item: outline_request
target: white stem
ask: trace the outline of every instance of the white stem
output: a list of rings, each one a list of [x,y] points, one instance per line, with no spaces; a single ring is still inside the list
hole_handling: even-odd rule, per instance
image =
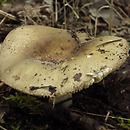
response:
[[[54,98],[52,98],[48,101],[53,104],[53,107],[55,107],[55,105],[61,105],[61,106],[66,108],[72,105],[72,94],[66,94],[66,95]]]

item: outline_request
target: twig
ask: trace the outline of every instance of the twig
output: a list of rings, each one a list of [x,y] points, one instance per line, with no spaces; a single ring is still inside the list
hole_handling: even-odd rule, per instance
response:
[[[110,36],[112,33],[113,21],[112,23],[113,19],[113,8],[114,10],[113,5],[113,0],[111,0],[110,7],[110,13],[109,22],[110,20],[109,25],[109,29],[108,27],[109,31]]]
[[[73,12],[77,18],[78,20],[79,18],[79,16],[69,3],[66,3],[65,6],[68,6]]]
[[[91,3],[84,4],[81,8],[81,9],[87,7],[94,4],[92,3],[94,2],[89,2]]]
[[[108,111],[106,117],[105,116],[105,121],[106,123],[110,115],[110,111]]]
[[[65,3],[66,5],[66,0],[62,1],[64,2],[64,21],[65,29],[67,29],[67,23],[66,12],[66,8]]]
[[[8,13],[1,10],[0,9],[0,14],[10,19],[17,21],[16,17],[13,15]]]
[[[110,8],[110,6],[106,5],[108,6],[103,6],[98,9],[97,15],[95,21],[95,26],[94,33],[94,37],[96,37],[97,29],[98,19],[98,15],[101,10],[105,8]]]
[[[130,24],[129,22],[125,20],[121,14],[113,7],[113,9],[118,16],[124,21],[128,24]],[[110,7],[111,3],[107,0],[106,1]]]
[[[1,126],[0,125],[0,129],[3,130],[7,130],[7,129]]]
[[[126,121],[130,121],[130,119],[121,117],[111,116],[110,115],[108,112],[107,115],[103,115],[92,113],[86,112],[82,112],[75,110],[71,110],[72,112],[76,112],[80,114],[82,114],[82,113],[86,115],[94,116],[98,117],[102,117],[106,119],[107,116],[107,120],[109,118],[114,119],[118,119],[116,118]],[[108,116],[108,114],[109,114],[109,115]]]
[[[96,37],[97,30],[98,16],[99,12],[103,9],[106,8],[110,8],[112,14],[112,10],[113,11],[124,21],[128,24],[130,24],[129,22],[125,20],[119,12],[115,9],[113,5],[111,5],[111,3],[107,0],[105,1],[109,4],[106,6],[104,6],[100,7],[97,13],[97,15],[95,21],[95,25],[94,36]],[[110,27],[112,25],[109,25],[109,29]],[[112,24],[112,23],[111,22],[111,24]]]
[[[55,22],[59,21],[58,20],[58,6],[57,8],[58,5],[57,0],[55,0]]]
[[[0,21],[0,25],[2,25],[4,22],[6,18],[6,16]]]

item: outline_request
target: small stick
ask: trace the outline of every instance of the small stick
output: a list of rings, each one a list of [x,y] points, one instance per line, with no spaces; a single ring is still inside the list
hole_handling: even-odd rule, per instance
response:
[[[0,129],[3,130],[7,130],[7,129],[1,126],[0,125]]]
[[[16,17],[13,15],[8,13],[1,10],[0,9],[0,14],[10,19],[17,21]]]
[[[2,25],[4,22],[6,18],[6,16],[0,21],[0,25]]]
[[[106,117],[105,116],[105,121],[106,123],[110,115],[110,111],[108,111]]]

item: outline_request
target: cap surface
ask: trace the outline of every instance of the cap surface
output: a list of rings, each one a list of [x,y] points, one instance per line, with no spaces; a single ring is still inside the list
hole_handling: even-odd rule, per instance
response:
[[[113,36],[107,36],[95,39],[91,41],[85,43],[80,46],[76,39],[69,33],[65,30],[48,27],[40,26],[22,26],[10,32],[2,44],[1,48],[0,57],[0,79],[10,86],[20,91],[33,95],[41,96],[56,97],[64,95],[68,93],[74,93],[79,91],[85,88],[87,88],[94,83],[101,81],[103,78],[113,71],[121,66],[128,56],[129,47],[127,42],[125,39]]]

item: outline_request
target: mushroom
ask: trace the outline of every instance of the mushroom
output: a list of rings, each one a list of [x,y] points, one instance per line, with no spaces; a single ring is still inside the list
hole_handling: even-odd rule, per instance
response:
[[[66,96],[71,95],[83,89],[87,88],[94,83],[99,82],[110,73],[121,66],[125,61],[128,56],[129,47],[127,41],[122,38],[114,36],[106,36],[95,39],[81,44],[80,39],[82,39],[75,34],[70,31],[37,25],[28,25],[19,27],[9,33],[5,39],[1,46],[0,59],[0,80],[6,84],[18,90],[28,94],[37,96],[48,97],[53,101],[57,98],[59,103],[62,99],[65,100]]]

